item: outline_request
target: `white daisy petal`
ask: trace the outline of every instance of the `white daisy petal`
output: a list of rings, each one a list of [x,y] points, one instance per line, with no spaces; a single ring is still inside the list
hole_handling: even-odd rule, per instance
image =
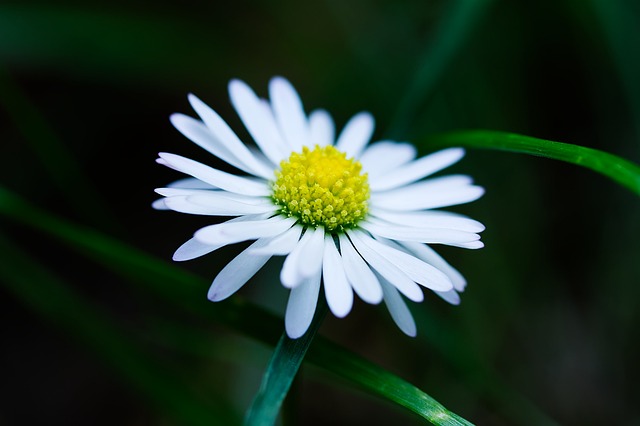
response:
[[[413,145],[406,143],[401,143],[386,141],[379,141],[366,148],[358,160],[361,162],[364,171],[368,173],[370,179],[402,166],[415,158],[417,150]]]
[[[319,109],[320,110],[314,110],[309,116],[309,128],[312,146],[318,145],[321,146],[333,145],[335,134],[335,126],[332,118],[327,111]]]
[[[453,175],[447,177],[432,179],[384,192],[374,192],[371,196],[371,204],[379,208],[397,211],[406,211],[432,209],[471,202],[481,197],[484,193],[484,188],[472,185],[470,177]]]
[[[347,279],[340,255],[336,247],[332,236],[327,234],[324,238],[324,252],[322,264],[322,270],[325,294],[329,308],[335,316],[341,318],[347,315],[351,310],[353,303],[353,292]]]
[[[386,238],[403,241],[413,241],[434,244],[444,244],[457,246],[459,244],[463,244],[479,240],[480,236],[478,234],[455,230],[436,228],[422,228],[388,224],[378,221],[373,218],[369,218],[362,222],[360,226],[373,234],[381,236]]]
[[[209,128],[202,122],[186,115],[177,113],[170,116],[170,120],[174,127],[194,143],[231,165],[249,174],[254,174],[251,168],[242,161],[226,146],[215,136],[211,132]]]
[[[371,304],[377,304],[381,302],[383,296],[380,284],[374,273],[357,252],[350,241],[345,234],[340,234],[339,238],[341,255],[343,262],[344,269],[350,284],[358,296],[364,301]]]
[[[252,221],[244,221],[240,223],[228,221],[223,223],[207,226],[197,231],[194,235],[195,238],[204,243],[213,245],[218,244],[228,244],[237,243],[243,241],[279,235],[289,229],[295,223],[295,219],[279,216],[275,216],[269,219]]]
[[[394,265],[415,282],[435,291],[447,291],[453,288],[453,284],[446,274],[429,264],[403,251],[385,244],[370,237],[363,233],[359,233],[356,238],[362,243],[382,256]]]
[[[208,297],[213,301],[223,300],[239,290],[274,255],[286,256],[280,274],[282,284],[291,290],[285,316],[285,329],[290,338],[300,338],[308,329],[314,316],[322,283],[329,308],[336,317],[344,317],[353,309],[354,293],[367,303],[376,304],[384,300],[393,319],[405,334],[416,336],[416,324],[402,296],[418,303],[424,299],[423,287],[429,288],[448,303],[458,304],[466,282],[463,276],[425,243],[444,244],[471,249],[483,247],[478,234],[484,230],[482,223],[458,214],[431,210],[472,201],[483,195],[484,189],[475,185],[469,176],[457,175],[429,178],[433,174],[457,162],[465,154],[462,148],[445,149],[415,161],[416,148],[412,144],[383,141],[367,146],[374,131],[374,119],[368,112],[358,113],[350,119],[336,138],[334,121],[326,110],[315,110],[307,117],[298,93],[286,79],[277,76],[269,82],[269,100],[259,98],[251,88],[240,80],[232,80],[228,86],[231,103],[256,144],[246,145],[217,113],[192,94],[189,100],[202,121],[180,114],[171,115],[173,125],[188,138],[248,176],[228,173],[174,154],[160,153],[156,162],[190,176],[155,190],[164,197],[151,205],[157,209],[212,216],[234,216],[231,220],[202,227],[174,253],[174,260],[181,261],[197,258],[230,244],[256,240],[220,271],[209,289]]]
[[[289,147],[283,139],[271,112],[266,110],[262,102],[248,85],[239,80],[232,80],[229,84],[229,94],[233,105],[245,126],[264,154],[276,165],[283,159],[289,156]]]
[[[272,237],[269,243],[263,247],[257,248],[252,250],[252,253],[257,254],[288,255],[298,244],[303,227],[294,225],[293,227],[281,234],[275,237]]]
[[[272,175],[272,171],[263,164],[257,161],[245,144],[241,141],[233,131],[217,113],[193,94],[189,94],[188,98],[191,105],[201,118],[211,133],[215,137],[245,166],[244,170],[254,175],[269,179]]]
[[[271,254],[263,255],[256,255],[251,253],[251,248],[258,248],[265,245],[269,240],[265,238],[258,240],[238,255],[221,270],[214,280],[208,292],[208,298],[212,301],[218,301],[223,300],[235,293],[239,289],[262,268],[271,257]]]
[[[307,278],[313,275],[322,268],[323,256],[325,240],[324,238],[325,234],[323,227],[319,227],[314,230],[306,230],[312,233],[311,237],[306,245],[302,247],[301,257],[302,261],[298,263],[298,269],[303,278]]]
[[[472,241],[472,242],[456,244],[448,244],[457,247],[471,249],[479,249],[484,247],[484,243],[481,241]]]
[[[309,146],[310,141],[308,124],[301,101],[297,93],[291,84],[285,79],[281,77],[274,77],[269,84],[269,91],[271,103],[275,118],[283,135],[291,150],[296,152],[300,152],[303,146]]]
[[[389,211],[377,208],[369,212],[372,216],[394,224],[412,227],[441,228],[476,233],[481,232],[485,230],[485,226],[479,222],[464,216],[449,212],[441,211],[400,212]]]
[[[316,310],[317,303],[321,282],[321,273],[319,270],[315,275],[306,279],[299,285],[292,289],[289,298],[286,310],[285,319],[285,328],[288,336],[294,340],[304,335],[311,323]]]
[[[435,294],[437,295],[447,302],[453,305],[459,305],[461,301],[460,296],[456,290],[452,289],[444,292],[440,292],[436,291]]]
[[[185,178],[177,180],[167,185],[167,187],[173,188],[196,189],[213,189],[214,187],[196,178]]]
[[[384,278],[380,277],[380,281],[384,296],[384,300],[387,307],[392,318],[402,332],[411,337],[415,337],[417,333],[417,328],[413,317],[406,304],[403,300],[401,296],[395,288],[387,282]]]
[[[322,259],[324,248],[324,229],[320,227],[316,229],[307,229],[305,233],[296,246],[286,258],[281,273],[281,281],[284,286],[290,288],[294,288],[307,278],[313,275],[322,268]]]
[[[347,233],[355,247],[366,262],[382,276],[412,301],[421,302],[424,298],[421,288],[413,281],[400,269],[382,255],[363,242],[361,238],[363,232],[355,231],[348,231]]]
[[[171,167],[184,173],[188,174],[213,186],[219,188],[235,193],[253,196],[266,196],[271,193],[266,183],[259,182],[243,177],[227,173],[210,167],[198,162],[175,154],[165,153],[159,153],[160,158],[167,162]]]
[[[424,244],[413,242],[400,241],[398,243],[418,258],[434,266],[446,274],[450,279],[453,284],[455,290],[459,291],[463,291],[466,286],[466,280],[463,275],[442,258],[437,252],[430,247]]]
[[[464,155],[465,151],[461,148],[449,148],[421,158],[408,164],[403,167],[384,174],[372,177],[369,182],[372,191],[383,191],[399,187],[419,180],[443,169],[459,161]]]
[[[194,259],[210,253],[217,249],[221,247],[221,245],[216,245],[206,244],[199,241],[194,238],[192,238],[183,244],[174,252],[173,257],[173,261],[185,261]]]
[[[301,254],[305,246],[311,238],[312,234],[308,229],[306,231],[299,240],[297,244],[291,252],[287,256],[284,261],[280,276],[281,283],[288,288],[293,288],[302,283],[304,279],[299,270],[298,265],[301,261]]]
[[[165,199],[157,199],[152,202],[152,208],[156,209],[157,210],[171,210],[166,206],[165,202]]]
[[[212,252],[228,244],[227,242],[209,243],[200,241],[193,237],[177,249],[173,256],[173,261],[181,261],[190,260]],[[230,224],[244,222],[249,222],[263,220],[266,218],[265,214],[256,214],[254,215],[247,215],[236,217],[225,222],[225,224]]]
[[[341,133],[336,143],[336,148],[347,154],[347,158],[358,158],[362,152],[365,146],[371,139],[374,129],[374,120],[371,114],[365,112],[361,112],[350,119]]]
[[[183,188],[167,187],[165,188],[155,188],[155,192],[166,197],[179,196],[183,196],[202,195],[206,196],[210,194],[214,197],[223,197],[230,200],[254,205],[263,204],[270,201],[268,197],[259,197],[243,195],[222,190],[216,188],[210,189],[201,189]]]
[[[192,214],[218,216],[238,216],[247,214],[274,213],[278,208],[268,201],[260,204],[243,202],[211,192],[212,193],[186,196],[173,196],[165,199],[166,206],[172,210],[179,212]]]

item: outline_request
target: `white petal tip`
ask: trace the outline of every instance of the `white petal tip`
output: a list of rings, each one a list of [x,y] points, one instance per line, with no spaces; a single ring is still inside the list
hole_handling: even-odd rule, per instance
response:
[[[411,294],[403,293],[403,295],[413,302],[419,303],[423,301],[424,299],[424,295],[421,289],[418,291],[412,292]]]
[[[467,243],[462,246],[463,248],[472,249],[480,249],[484,247],[484,243],[481,241],[473,241],[468,243]]]
[[[230,93],[239,90],[243,90],[249,87],[243,81],[235,78],[230,80],[228,85],[228,89]]]
[[[281,282],[284,287],[288,289],[292,289],[298,286],[302,281],[301,277],[297,277],[283,276],[281,273],[280,280]]]
[[[175,253],[174,254],[172,257],[172,260],[178,262],[180,262],[185,261],[190,259],[185,258],[179,254]]]
[[[307,330],[308,329],[297,328],[293,326],[289,326],[287,325],[285,326],[286,332],[288,337],[292,339],[297,339],[303,336]]]
[[[184,127],[185,121],[185,120],[189,118],[189,117],[181,113],[174,113],[169,116],[169,119],[172,125],[178,130],[182,133],[182,130],[180,130]]]
[[[226,295],[222,296],[218,293],[217,289],[217,285],[216,287],[214,283],[209,290],[208,293],[207,298],[212,302],[218,302],[223,300],[230,296],[231,295]]]
[[[193,106],[194,103],[203,103],[195,94],[191,93],[189,93],[187,97],[191,105]]]
[[[461,299],[459,294],[458,293],[455,289],[450,289],[452,290],[444,291],[435,291],[436,295],[437,295],[447,302],[453,305],[458,305],[461,303]]]
[[[285,85],[290,86],[291,84],[287,79],[281,76],[275,76],[273,77],[272,77],[269,83],[271,85]]]
[[[165,203],[164,200],[164,198],[163,198],[161,199],[160,199],[153,201],[151,205],[153,209],[158,210],[168,210],[168,208]]]
[[[343,318],[347,316],[350,312],[351,310],[351,306],[346,306],[344,307],[340,307],[331,309],[332,312],[335,317],[339,318]]]
[[[410,337],[415,338],[417,335],[417,329],[412,329],[410,330],[401,330],[403,333]]]
[[[364,298],[360,295],[361,300],[369,304],[374,305],[380,304],[383,300],[383,295],[381,291],[379,294],[369,295]]]

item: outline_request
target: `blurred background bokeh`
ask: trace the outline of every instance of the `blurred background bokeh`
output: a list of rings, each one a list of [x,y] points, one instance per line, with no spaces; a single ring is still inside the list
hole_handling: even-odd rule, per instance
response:
[[[357,111],[368,110],[376,117],[376,137],[418,142],[435,133],[476,128],[508,131],[595,148],[640,162],[640,3],[633,0],[444,0],[171,2],[167,1],[3,1],[0,6],[0,185],[43,210],[74,224],[94,229],[168,263],[175,248],[211,219],[152,210],[153,190],[181,176],[154,163],[158,151],[174,152],[218,167],[223,165],[175,131],[167,118],[173,112],[191,113],[186,93],[193,92],[219,112],[244,139],[248,136],[228,102],[227,82],[239,77],[265,97],[270,77],[283,74],[299,89],[307,110],[322,106],[332,113],[339,128]],[[555,161],[507,153],[471,150],[450,172],[468,173],[488,191],[480,201],[453,209],[485,222],[484,249],[475,252],[443,247],[440,251],[470,282],[457,308],[432,295],[411,307],[418,323],[418,338],[407,338],[396,328],[384,307],[357,303],[347,319],[326,318],[320,333],[409,381],[464,418],[481,425],[566,425],[640,424],[640,305],[640,201],[635,194],[588,170]],[[217,323],[198,320],[115,270],[26,224],[2,215],[0,267],[58,278],[57,284],[140,349],[157,370],[136,370],[136,363],[120,354],[105,329],[64,322],[76,305],[36,302],[48,298],[46,278],[34,279],[28,293],[4,279],[0,291],[1,335],[0,425],[197,425],[187,400],[193,393],[218,411],[219,425],[241,418],[259,384],[272,348]],[[285,407],[286,424],[323,425],[422,425],[418,416],[354,388],[323,370],[304,365]],[[281,316],[288,295],[278,282],[278,262],[271,262],[239,295]],[[185,302],[218,309],[206,300],[207,282],[240,250],[235,246],[178,266],[203,277],[201,292]],[[152,393],[168,383],[158,379],[163,373],[172,376],[185,401],[167,409]],[[424,142],[418,147],[422,155],[433,150]]]

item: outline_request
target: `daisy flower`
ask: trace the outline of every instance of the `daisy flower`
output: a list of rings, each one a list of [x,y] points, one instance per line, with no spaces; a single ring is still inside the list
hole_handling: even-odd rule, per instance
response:
[[[339,318],[350,313],[356,293],[366,303],[377,304],[384,300],[393,319],[405,334],[415,336],[417,327],[403,298],[419,303],[424,299],[423,288],[429,289],[449,303],[458,304],[466,282],[462,275],[434,251],[428,244],[442,244],[471,249],[483,247],[478,233],[485,229],[481,223],[461,215],[435,209],[475,201],[485,192],[464,174],[424,179],[457,162],[465,155],[462,148],[446,149],[418,159],[411,144],[381,141],[368,145],[374,129],[374,118],[364,111],[350,119],[336,138],[334,122],[325,110],[316,110],[307,115],[296,91],[286,79],[276,76],[269,83],[269,100],[261,99],[243,82],[234,79],[229,85],[230,100],[256,145],[244,144],[219,115],[194,95],[189,95],[189,100],[200,119],[180,114],[171,115],[171,123],[187,138],[243,173],[228,173],[175,154],[160,153],[157,162],[190,176],[155,191],[164,197],[153,204],[155,208],[200,215],[232,217],[226,221],[201,228],[174,253],[173,260],[183,261],[203,256],[229,244],[256,240],[219,272],[207,293],[210,301],[220,301],[234,294],[274,256],[286,256],[280,275],[281,284],[291,290],[285,313],[285,328],[289,337],[298,338],[306,332],[313,318],[321,287],[331,312]]]

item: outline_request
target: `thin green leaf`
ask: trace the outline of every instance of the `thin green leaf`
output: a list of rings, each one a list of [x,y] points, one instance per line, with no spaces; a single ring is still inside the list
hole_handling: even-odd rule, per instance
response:
[[[372,363],[365,360],[330,342],[318,339],[307,355],[307,359],[311,362],[328,369],[335,374],[369,392],[387,399],[412,411],[435,425],[457,426],[473,424],[451,412],[434,399],[411,384]]]
[[[216,321],[252,338],[271,344],[277,339],[282,329],[282,319],[275,316],[237,296],[232,297],[223,303],[212,304],[203,297],[207,282],[177,267],[157,259],[119,241],[96,231],[78,226],[36,209],[11,192],[0,187],[0,214],[39,230],[58,239],[82,255],[90,257],[110,269],[132,279],[132,285],[144,285],[146,291],[156,293],[191,313],[210,321]],[[307,354],[307,360],[324,369],[333,372],[351,384],[402,406],[437,425],[466,425],[470,424],[448,410],[424,392],[380,367],[318,336]]]
[[[428,137],[421,142],[423,146],[434,148],[457,146],[486,149],[490,149],[521,153],[564,161],[588,168],[612,179],[640,196],[640,166],[618,156],[594,149],[565,143],[556,142],[515,134],[495,131],[479,130],[470,130],[468,131],[459,131]]]
[[[416,71],[407,88],[404,92],[404,96],[396,108],[396,112],[390,123],[387,133],[391,136],[406,134],[406,129],[412,118],[412,112],[418,110],[420,106],[432,93],[435,86],[480,19],[493,0],[458,0],[449,4],[449,9],[441,21],[432,38],[420,56]]]
[[[152,357],[141,350],[101,312],[100,308],[80,297],[53,273],[34,261],[15,244],[0,233],[0,252],[3,253],[0,271],[0,283],[18,298],[49,322],[55,323],[76,335],[108,364],[125,378],[160,409],[173,417],[182,424],[195,426],[216,425],[226,425],[237,422],[236,417],[218,400],[203,401],[179,375],[173,375],[166,365],[158,365]]]
[[[297,339],[291,339],[284,332],[277,345],[264,375],[259,389],[245,417],[245,426],[271,426],[275,424],[283,402],[307,352],[327,311],[326,303],[323,303],[318,309],[308,330],[303,336]]]

